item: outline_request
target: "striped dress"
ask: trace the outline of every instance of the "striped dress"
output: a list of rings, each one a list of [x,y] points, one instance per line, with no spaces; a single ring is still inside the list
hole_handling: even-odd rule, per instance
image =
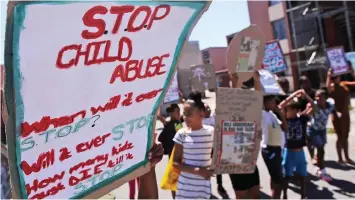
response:
[[[196,167],[207,167],[211,165],[211,156],[213,145],[213,138],[214,128],[210,126],[204,125],[200,130],[192,131],[185,128],[180,129],[176,134],[174,138],[174,142],[183,146],[183,164]],[[178,181],[176,196],[176,199],[210,199],[211,195],[211,184],[210,179],[207,180],[202,177],[198,175],[192,174],[185,172],[181,172]]]

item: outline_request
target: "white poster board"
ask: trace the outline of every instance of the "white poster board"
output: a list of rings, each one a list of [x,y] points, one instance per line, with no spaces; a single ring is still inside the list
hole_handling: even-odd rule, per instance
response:
[[[333,70],[333,72],[334,76],[335,76],[347,73],[349,72],[349,67],[346,61],[346,59],[344,53],[343,47],[333,47],[335,48],[331,48],[327,49],[327,55],[330,66]]]
[[[8,68],[14,71],[6,76],[14,78],[7,91],[15,101],[8,106],[15,111],[11,123],[16,130],[8,134],[11,144],[15,144],[17,173],[11,174],[19,177],[19,185],[14,185],[15,190],[21,190],[18,195],[24,199],[56,199],[83,198],[115,183],[117,187],[127,181],[149,171],[148,153],[153,141],[155,114],[169,85],[175,70],[181,50],[190,32],[198,19],[209,6],[210,2],[150,2],[146,1],[122,2],[20,2],[8,13],[13,22],[13,32],[7,34],[8,43],[13,44],[13,57],[8,57]]]
[[[164,103],[175,102],[179,100],[180,99],[179,92],[178,81],[177,76],[177,72],[176,72],[171,83],[169,88],[164,98]]]
[[[260,78],[260,82],[263,88],[265,96],[266,95],[285,95],[284,91],[283,91],[275,77],[275,75],[271,74],[271,72],[267,70],[259,70]]]

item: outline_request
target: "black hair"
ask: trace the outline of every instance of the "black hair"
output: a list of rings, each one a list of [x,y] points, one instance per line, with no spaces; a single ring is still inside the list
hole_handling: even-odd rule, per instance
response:
[[[289,85],[289,82],[287,78],[283,77],[279,77],[278,80],[279,84],[283,84],[288,83]]]
[[[297,110],[301,109],[301,103],[298,101],[291,100],[291,101],[286,104],[285,108],[286,108],[299,109]]]
[[[321,95],[320,94],[325,96],[326,98],[327,94],[326,90],[322,89],[318,89],[315,94],[317,95]]]
[[[303,83],[308,80],[309,80],[307,76],[303,75],[301,76],[299,81],[301,82],[299,83]]]
[[[264,95],[263,99],[264,103],[270,100],[275,98],[276,100],[276,96],[274,95]]]
[[[168,113],[172,113],[175,109],[180,109],[178,105],[176,104],[171,104],[170,106],[166,108],[166,112]]]
[[[202,111],[205,111],[205,107],[203,102],[202,101],[202,96],[201,92],[193,92],[189,94],[188,99],[186,102],[187,103],[191,105],[191,106],[196,108]]]

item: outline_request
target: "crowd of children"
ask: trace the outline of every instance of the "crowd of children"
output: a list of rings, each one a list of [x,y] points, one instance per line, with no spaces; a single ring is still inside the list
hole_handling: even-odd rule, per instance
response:
[[[307,174],[307,162],[304,147],[308,147],[313,163],[317,168],[316,175],[326,181],[332,181],[331,176],[327,173],[324,158],[327,139],[327,126],[328,118],[331,118],[338,137],[336,145],[340,164],[354,164],[348,153],[348,138],[350,125],[349,110],[349,86],[355,85],[355,82],[340,81],[339,76],[335,77],[330,69],[327,80],[327,88],[316,90],[312,89],[309,79],[303,75],[300,80],[301,89],[291,94],[289,92],[289,84],[287,79],[279,78],[280,85],[286,94],[285,96],[264,95],[264,108],[262,112],[262,131],[261,154],[270,175],[271,197],[277,199],[283,198],[287,200],[287,192],[289,179],[296,175],[300,182],[302,200],[307,198],[306,186]],[[202,94],[192,93],[183,105],[183,119],[180,118],[178,105],[174,104],[169,108],[168,112],[172,121],[165,124],[161,141],[168,151],[175,147],[174,160],[174,167],[181,171],[178,181],[176,199],[211,199],[211,185],[210,178],[214,173],[210,168],[213,143],[213,136],[215,119],[210,107],[202,102]],[[237,199],[248,198],[260,198],[260,184],[258,168],[256,167],[254,173],[248,174],[229,174]],[[217,175],[217,185],[218,193],[225,199],[230,198],[224,188],[221,175]],[[260,89],[257,73],[254,77],[254,85],[256,90]],[[183,128],[176,129],[176,123],[180,123],[185,122]],[[232,85],[236,83],[238,76],[231,76]],[[342,151],[346,155],[343,161]],[[176,114],[172,114],[175,108]]]
[[[334,76],[333,71],[329,70],[326,83],[326,88],[315,90],[310,87],[310,83],[307,77],[302,76],[300,82],[302,88],[289,95],[289,84],[287,79],[279,79],[280,85],[287,95],[283,97],[278,97],[271,95],[264,94],[264,107],[262,113],[262,129],[261,154],[270,175],[271,196],[276,199],[287,198],[288,181],[296,174],[300,181],[302,199],[307,198],[306,188],[307,162],[304,147],[307,146],[314,163],[318,167],[316,173],[322,180],[331,181],[331,176],[327,173],[324,159],[327,140],[327,126],[328,118],[331,118],[337,138],[336,147],[339,165],[355,164],[350,158],[348,140],[350,129],[350,115],[349,111],[350,101],[350,93],[349,86],[355,86],[355,82],[341,81],[339,76]],[[157,139],[162,143],[163,147],[155,145],[151,151],[153,156],[149,158],[154,165],[161,160],[161,151],[164,147],[164,154],[168,155],[173,158],[173,166],[180,171],[176,193],[172,191],[172,197],[178,199],[210,199],[212,195],[210,178],[215,174],[210,168],[213,145],[215,115],[208,105],[203,103],[201,93],[195,92],[190,94],[187,100],[180,99],[183,106],[183,117],[180,116],[180,107],[176,104],[171,104],[166,110],[169,115],[170,121],[162,117],[158,118],[164,123],[164,129]],[[230,174],[230,179],[237,199],[251,198],[256,199],[260,198],[260,183],[258,167],[250,174]],[[136,184],[147,186],[140,189],[139,198],[158,197],[156,185],[148,184],[152,181],[156,182],[156,173],[153,169],[150,173],[129,182],[130,190],[130,199],[134,199]],[[224,188],[221,175],[217,175],[218,193],[225,199],[230,198]],[[4,174],[5,168],[2,162],[2,192],[8,191],[1,196],[9,196],[9,188],[5,185],[8,181]],[[254,86],[256,90],[261,90],[258,73],[254,73]],[[231,78],[232,85],[236,85],[238,77],[234,74]],[[4,116],[0,116],[3,124]],[[352,70],[352,75],[355,80],[355,75]],[[6,138],[2,134],[2,139]]]

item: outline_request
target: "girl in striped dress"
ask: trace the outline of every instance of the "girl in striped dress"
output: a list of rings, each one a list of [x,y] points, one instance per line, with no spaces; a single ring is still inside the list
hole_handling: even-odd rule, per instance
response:
[[[214,128],[211,126],[203,125],[203,123],[205,108],[202,99],[201,93],[191,93],[189,99],[184,104],[184,120],[187,127],[179,130],[174,137],[175,146],[174,159],[174,167],[181,171],[178,181],[176,195],[176,199],[210,199],[211,195],[211,185],[210,178],[214,172],[209,168],[211,164],[211,156],[213,144],[213,138]]]

